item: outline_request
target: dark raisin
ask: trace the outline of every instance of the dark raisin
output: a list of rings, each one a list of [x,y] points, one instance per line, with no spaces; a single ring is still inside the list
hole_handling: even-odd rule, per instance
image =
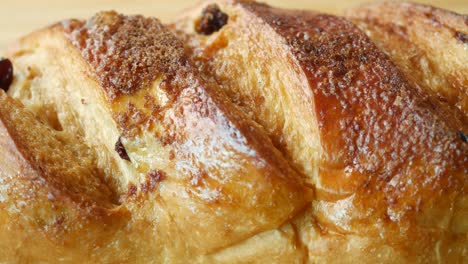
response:
[[[0,58],[0,88],[4,90],[4,91],[8,91],[9,88],[13,80],[13,66],[10,60],[2,58],[1,60]]]
[[[195,27],[197,33],[205,35],[209,35],[220,30],[228,21],[228,15],[220,10],[217,4],[212,4],[205,7],[202,12],[202,15]]]
[[[121,140],[120,136],[115,145],[115,151],[119,154],[120,158],[124,159],[125,160],[130,161],[130,158],[127,153],[126,150],[121,141]]]
[[[459,137],[463,140],[461,141],[468,142],[468,135],[461,131],[458,132]]]
[[[455,32],[455,37],[459,40],[465,44],[468,44],[468,35],[458,31]]]

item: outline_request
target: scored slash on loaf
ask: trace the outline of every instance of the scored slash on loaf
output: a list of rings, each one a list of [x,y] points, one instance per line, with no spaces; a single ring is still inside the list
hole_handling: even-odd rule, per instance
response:
[[[115,12],[100,12],[87,21],[68,20],[35,32],[19,40],[5,55],[14,65],[1,71],[0,112],[0,261],[56,262],[195,263],[353,263],[437,262],[460,263],[466,258],[468,206],[466,183],[468,166],[466,136],[467,126],[468,52],[464,36],[468,35],[467,17],[436,8],[409,3],[383,3],[357,7],[341,17],[310,11],[284,10],[251,1],[206,1],[181,14],[166,25],[154,18],[121,15]],[[6,84],[7,72],[13,73],[13,82]]]

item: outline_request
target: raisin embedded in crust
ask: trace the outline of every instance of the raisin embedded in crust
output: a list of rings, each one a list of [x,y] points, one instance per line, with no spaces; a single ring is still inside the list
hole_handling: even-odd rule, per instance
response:
[[[463,33],[463,32],[456,31],[455,34],[455,36],[457,39],[465,44],[468,44],[468,35]]]
[[[205,35],[209,35],[220,30],[228,21],[228,15],[220,10],[217,4],[212,4],[207,6],[203,9],[201,18],[196,24],[195,29],[197,33]]]
[[[125,160],[130,161],[130,159],[126,151],[126,150],[121,141],[121,140],[120,136],[115,145],[115,151],[119,154],[120,158],[124,159]]]
[[[4,58],[0,59],[0,88],[7,92],[13,80],[13,66],[10,60],[8,59],[2,59]]]
[[[462,141],[467,142],[468,142],[468,135],[463,132],[464,131],[459,131],[458,134]]]

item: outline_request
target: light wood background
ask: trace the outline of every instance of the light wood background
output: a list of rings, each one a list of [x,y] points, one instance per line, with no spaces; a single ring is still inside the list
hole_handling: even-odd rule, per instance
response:
[[[101,10],[108,10],[112,9],[127,14],[141,14],[149,16],[155,16],[163,20],[167,19],[174,15],[179,11],[194,5],[198,1],[182,0],[171,0],[167,1],[157,0],[0,0],[0,51],[17,38],[39,28],[60,20],[68,18],[85,18],[89,17],[94,13]],[[344,9],[365,2],[369,2],[373,0],[262,0],[272,5],[289,8],[297,8],[312,9],[330,13],[338,14]],[[414,0],[412,1],[427,3],[435,6],[442,7],[464,14],[468,14],[468,0]]]

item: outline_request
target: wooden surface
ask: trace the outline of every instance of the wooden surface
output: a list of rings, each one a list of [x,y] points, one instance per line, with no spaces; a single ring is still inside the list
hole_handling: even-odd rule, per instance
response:
[[[8,44],[12,42],[17,38],[30,32],[36,29],[57,21],[68,18],[86,18],[100,10],[108,10],[113,9],[128,14],[140,14],[159,17],[160,19],[165,20],[176,14],[179,11],[194,5],[194,1],[184,0],[171,0],[167,1],[157,0],[0,0],[0,50],[4,49]],[[298,8],[318,10],[325,12],[338,14],[345,8],[373,0],[262,0],[272,5],[289,8]],[[437,0],[433,1],[425,0],[420,0],[416,2],[421,2],[444,8],[450,9],[457,12],[467,14],[468,12],[468,0]]]

